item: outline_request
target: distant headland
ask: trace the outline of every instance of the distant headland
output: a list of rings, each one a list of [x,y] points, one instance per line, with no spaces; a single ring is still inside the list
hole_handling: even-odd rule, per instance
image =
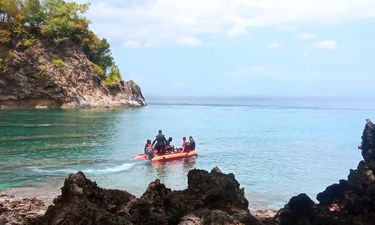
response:
[[[118,67],[115,63],[111,53],[110,46],[106,39],[100,39],[88,26],[90,21],[81,15],[88,9],[88,5],[60,0],[39,1],[31,0],[22,1],[6,0],[0,2],[0,108],[60,108],[142,106],[146,103],[139,86],[133,81],[123,81]]]

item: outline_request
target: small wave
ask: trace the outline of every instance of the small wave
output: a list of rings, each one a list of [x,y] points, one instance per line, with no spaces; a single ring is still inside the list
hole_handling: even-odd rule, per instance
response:
[[[108,167],[100,169],[87,169],[82,171],[86,173],[97,174],[101,174],[114,173],[124,171],[126,171],[132,168],[135,164],[133,163],[126,163],[113,167]]]
[[[106,167],[100,168],[79,168],[53,169],[43,168],[33,167],[29,167],[29,168],[32,172],[41,174],[50,175],[64,175],[68,174],[75,173],[78,171],[82,171],[86,174],[93,175],[98,175],[115,173],[129,170],[130,169],[136,164],[134,163],[123,163],[123,164],[116,166]]]

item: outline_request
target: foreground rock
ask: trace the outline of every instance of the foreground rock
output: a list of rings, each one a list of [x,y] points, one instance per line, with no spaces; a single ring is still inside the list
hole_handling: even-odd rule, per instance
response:
[[[362,138],[362,143],[360,147],[364,160],[361,160],[356,170],[351,170],[347,180],[343,180],[326,188],[326,190],[318,194],[317,199],[320,204],[315,204],[307,195],[301,194],[292,198],[284,209],[280,210],[275,220],[282,225],[375,225],[375,133],[375,125],[367,119]]]
[[[62,194],[53,201],[54,205],[48,207],[46,214],[40,219],[37,224],[101,224],[131,224],[129,218],[127,211],[127,206],[131,201],[136,200],[134,196],[125,191],[113,190],[106,190],[97,186],[95,182],[88,180],[82,172],[78,172],[77,174],[71,175],[66,179],[62,190]]]
[[[233,174],[223,174],[217,167],[210,172],[202,170],[191,170],[188,175],[188,189],[181,191],[173,191],[157,180],[151,183],[144,194],[138,199],[132,195],[125,191],[115,190],[106,190],[99,187],[93,182],[87,179],[82,172],[71,175],[67,178],[62,189],[62,194],[55,199],[54,204],[50,206],[44,216],[39,219],[35,224],[63,225],[74,224],[146,224],[150,225],[167,224],[179,224],[183,225],[192,224],[200,225],[217,224],[247,224],[252,225],[259,224],[257,220],[249,214],[248,206],[248,202],[244,196],[244,191],[236,180]]]
[[[45,211],[45,207],[44,203],[40,199],[34,198],[29,199],[25,198],[26,199],[20,199],[0,193],[0,225],[16,225],[31,224],[36,223],[38,218],[43,215]]]
[[[72,43],[65,43],[58,47],[43,39],[36,39],[33,46],[26,48],[22,45],[22,41],[15,40],[11,50],[0,44],[0,58],[3,59],[7,58],[7,65],[0,64],[0,108],[48,108],[97,107],[144,106],[146,102],[138,85],[132,81],[122,82],[112,87],[107,86],[93,63],[87,57],[82,48]]]

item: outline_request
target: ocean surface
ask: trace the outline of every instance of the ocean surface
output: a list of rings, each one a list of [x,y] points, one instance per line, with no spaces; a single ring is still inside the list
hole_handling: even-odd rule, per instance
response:
[[[281,208],[293,195],[304,192],[313,198],[327,186],[347,177],[350,168],[355,168],[362,157],[357,147],[361,142],[361,137],[366,118],[375,118],[375,101],[371,99],[344,99],[322,98],[317,99],[285,98],[179,98],[149,98],[147,107],[124,109],[86,109],[64,110],[53,109],[39,110],[0,110],[0,190],[15,187],[35,187],[46,191],[60,188],[66,176],[80,170],[103,187],[108,188],[124,189],[138,196],[144,192],[150,182],[158,178],[172,189],[184,189],[187,185],[186,175],[190,169],[196,168],[210,170],[217,165],[224,173],[234,173],[250,202],[250,208]],[[195,138],[199,155],[196,159],[181,160],[158,164],[132,160],[136,155],[142,152],[146,139],[153,139],[159,129],[163,130],[167,137],[172,136],[174,146],[180,146],[182,137],[191,135]]]

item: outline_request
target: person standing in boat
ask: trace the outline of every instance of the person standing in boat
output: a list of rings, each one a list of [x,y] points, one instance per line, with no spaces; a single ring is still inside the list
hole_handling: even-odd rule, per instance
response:
[[[158,153],[163,154],[165,154],[165,149],[167,145],[168,142],[167,141],[165,137],[162,133],[162,130],[160,130],[159,129],[158,134],[155,139],[152,143],[152,146],[154,146],[154,149],[158,150]]]

